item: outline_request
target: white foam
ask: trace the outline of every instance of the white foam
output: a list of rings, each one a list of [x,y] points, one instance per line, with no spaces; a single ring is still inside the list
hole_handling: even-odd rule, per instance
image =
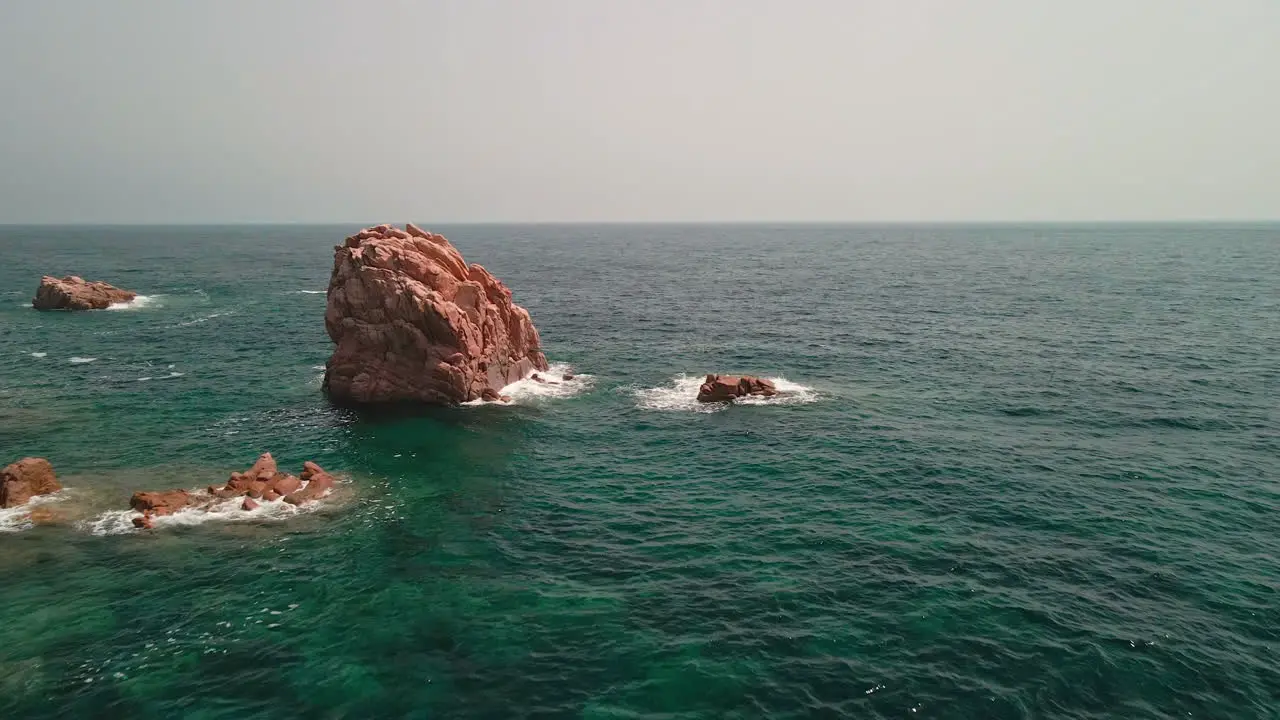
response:
[[[594,382],[594,375],[575,374],[572,380],[563,380],[564,376],[572,373],[572,367],[565,363],[550,364],[548,371],[537,371],[526,378],[510,384],[499,390],[499,395],[510,397],[510,402],[474,400],[463,404],[468,406],[513,405],[532,405],[548,400],[574,397],[589,389]],[[542,382],[532,379],[534,374],[544,379]]]
[[[73,356],[69,360],[70,363],[75,364],[80,364],[91,363],[97,360],[98,358]]]
[[[291,291],[290,294],[326,294],[328,290],[297,290],[295,291]]]
[[[39,506],[59,502],[66,498],[65,491],[44,495],[39,495],[32,498],[26,504],[10,508],[0,509],[0,533],[9,532],[17,532],[31,529],[34,525],[30,516],[32,510]]]
[[[157,530],[196,526],[211,522],[281,521],[320,509],[324,503],[311,502],[296,506],[279,499],[274,501],[262,499],[255,500],[259,507],[247,511],[243,509],[244,496],[223,500],[219,500],[208,506],[186,508],[170,515],[152,516],[153,527]],[[139,530],[133,524],[133,519],[141,515],[136,510],[113,510],[81,523],[81,529],[99,536],[135,533]],[[192,490],[193,494],[203,492]]]
[[[651,410],[712,413],[725,409],[732,404],[745,405],[784,405],[810,403],[820,398],[812,388],[780,377],[768,378],[776,387],[778,394],[772,397],[750,396],[738,399],[730,403],[725,402],[705,403],[697,401],[698,390],[705,380],[705,375],[691,376],[682,374],[674,378],[669,386],[633,390],[639,408]]]
[[[29,355],[34,358],[43,358],[47,356],[48,352],[33,352]]]
[[[129,310],[139,310],[152,306],[160,296],[137,295],[133,300],[125,302],[111,304],[107,309],[116,311]]]

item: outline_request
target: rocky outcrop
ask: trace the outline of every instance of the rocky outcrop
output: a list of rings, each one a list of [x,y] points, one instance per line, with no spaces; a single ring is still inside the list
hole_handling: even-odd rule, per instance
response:
[[[47,494],[59,491],[62,487],[56,478],[52,465],[44,458],[27,457],[0,469],[0,508],[11,508],[26,504],[34,496]]]
[[[133,519],[134,527],[151,529],[153,517],[168,515],[183,509],[207,510],[225,500],[243,498],[240,507],[247,512],[257,509],[262,501],[274,501],[282,499],[294,505],[301,505],[321,499],[330,493],[336,483],[336,479],[313,462],[305,462],[301,477],[280,472],[271,453],[263,453],[248,471],[232,473],[224,486],[211,485],[203,492],[193,492],[181,489],[161,492],[136,492],[130,500],[131,508],[143,514]]]
[[[777,391],[774,383],[766,379],[749,376],[741,376],[719,375],[709,374],[706,378],[705,382],[700,386],[697,398],[698,402],[723,402],[749,396],[763,396],[767,397],[776,395]]]
[[[136,293],[118,288],[103,282],[95,282],[87,281],[77,276],[67,276],[60,279],[50,276],[44,276],[32,302],[34,308],[41,310],[82,310],[105,309],[114,304],[132,301],[137,297]]]
[[[326,367],[324,386],[330,397],[339,402],[372,403],[407,401],[452,405],[481,398],[496,400],[502,387],[548,367],[536,330],[527,311],[512,301],[511,291],[481,266],[467,263],[447,239],[409,224],[404,231],[386,224],[362,230],[337,247],[327,298],[326,329],[336,347]]]

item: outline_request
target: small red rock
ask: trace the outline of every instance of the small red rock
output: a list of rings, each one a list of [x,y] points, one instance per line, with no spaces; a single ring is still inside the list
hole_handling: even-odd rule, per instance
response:
[[[245,498],[240,508],[245,511],[251,511],[258,508],[259,506],[257,502],[250,498]]]
[[[288,475],[277,475],[271,484],[269,489],[279,496],[283,496],[295,492],[302,487],[302,480],[296,476]],[[326,474],[321,470],[320,475]],[[313,474],[312,477],[317,476]]]
[[[336,482],[334,478],[326,473],[322,473],[312,477],[302,489],[285,496],[285,502],[295,505],[299,505],[320,499],[330,492]]]
[[[49,461],[43,458],[27,457],[0,469],[0,508],[10,508],[25,504],[34,496],[56,492],[62,488]]]
[[[275,475],[278,471],[277,464],[270,452],[266,452],[261,455],[250,469],[244,474],[251,479],[268,479]]]

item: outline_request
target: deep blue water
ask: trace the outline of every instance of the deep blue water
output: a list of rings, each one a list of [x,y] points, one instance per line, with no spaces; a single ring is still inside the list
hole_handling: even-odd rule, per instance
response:
[[[468,258],[500,276],[532,314],[550,359],[590,376],[557,394],[525,391],[514,407],[470,407],[392,416],[333,409],[321,395],[319,377],[330,347],[322,323],[332,246],[357,227],[0,227],[0,460],[48,456],[68,487],[52,524],[27,525],[19,514],[0,515],[0,717],[362,718],[366,717],[835,718],[1280,718],[1280,226],[431,226],[446,234]],[[290,468],[312,458],[351,481],[319,512],[260,520],[228,518],[134,534],[120,520],[131,490],[207,486],[268,450]],[[77,314],[36,312],[27,306],[41,275],[70,273],[110,281],[151,298],[133,309]],[[785,400],[706,412],[691,400],[696,376],[719,370],[787,379]]]

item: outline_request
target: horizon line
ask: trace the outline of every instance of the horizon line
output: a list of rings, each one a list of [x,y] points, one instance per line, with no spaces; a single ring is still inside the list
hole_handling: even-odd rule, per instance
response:
[[[1093,219],[1071,220],[775,220],[444,220],[422,221],[422,224],[453,226],[508,226],[631,225],[740,225],[885,226],[1058,226],[1143,225],[1265,225],[1280,224],[1280,217],[1271,218],[1129,219],[1121,220]],[[383,223],[364,221],[321,220],[289,221],[276,220],[184,221],[0,221],[0,227],[141,227],[330,226],[345,225],[369,227]],[[412,219],[389,224],[418,223]]]

